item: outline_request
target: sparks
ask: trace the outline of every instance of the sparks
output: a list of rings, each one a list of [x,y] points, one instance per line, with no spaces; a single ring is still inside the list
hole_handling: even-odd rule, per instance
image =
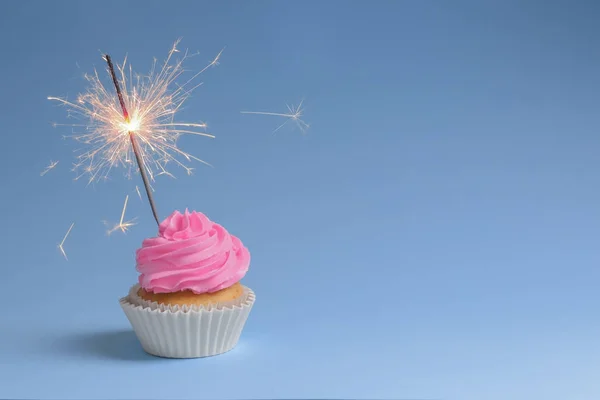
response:
[[[142,200],[142,196],[141,194],[138,186],[136,186],[135,189],[139,198],[141,199],[139,200]]]
[[[273,132],[274,133],[276,132],[284,126],[290,121],[294,121],[303,133],[310,127],[307,123],[300,118],[303,114],[303,108],[302,110],[303,99],[297,107],[286,105],[288,109],[289,113],[262,112],[248,111],[242,111],[241,114],[246,114],[265,115],[272,116],[285,117],[286,121],[277,127]]]
[[[163,171],[159,173],[155,176],[165,175],[170,177],[171,178],[176,179],[176,177],[172,174],[166,171]]]
[[[113,233],[118,230],[121,230],[125,234],[130,227],[135,225],[134,220],[135,222],[135,218],[129,221],[124,221],[124,219],[125,215],[129,196],[127,195],[124,203],[119,223],[114,225],[112,228],[107,231],[107,235],[109,235],[109,236]]]
[[[72,223],[69,228],[58,247],[62,254],[68,262],[68,259],[65,251],[63,246],[72,229],[74,225],[74,223]]]
[[[58,165],[59,161],[53,161],[51,160],[49,165],[40,173],[40,176],[44,176],[46,174],[51,170],[53,169]]]
[[[138,144],[141,166],[152,180],[161,173],[165,173],[167,162],[183,168],[189,175],[193,169],[186,164],[194,160],[210,166],[210,164],[180,149],[176,144],[181,135],[195,135],[214,138],[211,134],[205,132],[206,125],[202,122],[175,122],[176,114],[195,89],[201,85],[195,79],[210,67],[218,65],[222,51],[204,68],[180,84],[175,83],[184,74],[183,63],[190,56],[186,50],[181,59],[175,60],[174,54],[180,52],[177,48],[179,40],[173,46],[161,67],[154,61],[148,74],[144,76],[135,75],[125,59],[122,65],[117,65],[117,80],[122,90],[122,97],[129,114],[124,116],[117,96],[110,84],[105,85],[97,71],[85,77],[90,86],[86,92],[78,96],[74,102],[64,98],[52,97],[47,98],[59,102],[67,107],[69,115],[82,120],[82,124],[69,126],[81,129],[80,133],[75,134],[71,137],[84,146],[79,151],[75,165],[76,179],[87,176],[89,183],[100,180],[106,180],[114,167],[125,167],[127,177],[137,168],[130,139],[130,132],[134,134]]]

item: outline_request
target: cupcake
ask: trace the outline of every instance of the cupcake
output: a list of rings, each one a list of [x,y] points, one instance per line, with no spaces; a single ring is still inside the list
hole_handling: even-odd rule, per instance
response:
[[[136,268],[139,273],[139,282],[131,288],[128,295],[119,301],[144,350],[152,355],[170,358],[193,358],[217,355],[233,349],[237,343],[255,299],[253,291],[239,283],[249,268],[250,254],[238,238],[230,234],[221,226],[211,221],[203,213],[186,211],[182,213],[176,211],[160,224],[158,236],[144,240],[141,247],[136,253]]]

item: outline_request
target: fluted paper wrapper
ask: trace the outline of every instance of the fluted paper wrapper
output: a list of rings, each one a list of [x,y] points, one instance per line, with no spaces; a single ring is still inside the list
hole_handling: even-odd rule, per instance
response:
[[[207,306],[170,306],[144,300],[137,295],[139,285],[134,285],[128,295],[120,300],[120,304],[131,324],[144,350],[148,353],[156,356],[170,358],[195,358],[212,356],[224,353],[234,348],[238,342],[240,336],[255,299],[254,292],[245,286],[243,296],[233,301],[218,303]]]

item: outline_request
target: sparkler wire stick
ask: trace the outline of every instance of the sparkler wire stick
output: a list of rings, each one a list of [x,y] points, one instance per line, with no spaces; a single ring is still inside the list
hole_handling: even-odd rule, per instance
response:
[[[129,130],[128,133],[136,160],[143,182],[147,196],[154,218],[159,226],[160,224],[154,201],[145,169],[142,160],[140,156],[137,142],[135,138],[135,133]],[[130,123],[130,118],[123,97],[119,83],[117,79],[113,64],[110,56],[105,54],[105,59],[108,65],[110,74],[113,81],[126,123]]]

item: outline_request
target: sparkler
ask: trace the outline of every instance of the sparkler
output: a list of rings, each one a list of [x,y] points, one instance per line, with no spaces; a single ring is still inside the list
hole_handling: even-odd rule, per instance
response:
[[[49,165],[40,173],[40,176],[44,176],[46,174],[52,169],[53,169],[58,165],[59,161],[53,161],[51,160]]]
[[[288,119],[272,132],[275,133],[290,121],[295,121],[300,130],[304,133],[310,126],[304,121],[300,118],[303,114],[303,108],[302,110],[303,99],[297,107],[286,105],[288,109],[289,113],[262,112],[248,111],[242,111],[241,114],[248,114],[263,115],[284,117]]]
[[[108,65],[110,75],[114,84],[125,122],[129,139],[134,153],[138,168],[140,172],[152,212],[157,224],[160,225],[160,221],[156,209],[151,190],[149,186],[148,178],[140,154],[140,152],[134,131],[139,129],[139,122],[132,122],[132,121],[127,110],[121,89],[114,68],[110,55],[105,55],[105,59]]]
[[[68,261],[68,259],[65,251],[63,246],[72,229],[74,225],[74,223],[72,223],[69,228],[58,247],[61,252],[67,261]]]
[[[70,116],[82,118],[85,123],[71,126],[82,128],[84,132],[72,137],[77,141],[87,146],[77,157],[74,170],[78,172],[76,179],[89,174],[88,183],[107,178],[113,167],[125,167],[129,176],[133,167],[140,172],[155,220],[159,222],[149,183],[160,174],[168,174],[167,163],[171,163],[183,168],[190,174],[192,169],[185,164],[193,160],[210,166],[210,164],[178,148],[177,141],[182,135],[196,135],[215,138],[202,130],[207,126],[201,122],[176,122],[174,118],[194,90],[203,83],[195,83],[197,77],[210,67],[218,65],[222,51],[206,66],[182,84],[170,89],[184,72],[183,63],[189,56],[187,50],[180,60],[174,61],[174,54],[180,52],[177,48],[179,40],[174,44],[161,68],[157,68],[156,60],[147,76],[134,76],[131,66],[126,70],[126,60],[115,68],[110,57],[104,56],[116,94],[104,86],[97,71],[86,77],[91,87],[74,102],[59,97],[49,97],[50,100],[58,101],[68,108]]]

